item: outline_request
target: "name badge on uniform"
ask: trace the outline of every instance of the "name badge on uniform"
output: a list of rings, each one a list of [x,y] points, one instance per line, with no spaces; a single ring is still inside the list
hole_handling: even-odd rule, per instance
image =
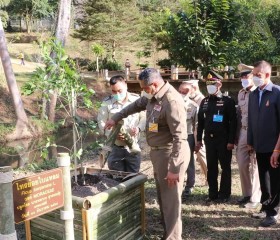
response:
[[[162,107],[161,105],[155,104],[154,109],[156,111],[160,112]]]
[[[223,120],[223,115],[213,115],[213,122],[222,122]]]
[[[149,122],[149,126],[148,130],[151,132],[158,132],[158,123],[153,123]]]

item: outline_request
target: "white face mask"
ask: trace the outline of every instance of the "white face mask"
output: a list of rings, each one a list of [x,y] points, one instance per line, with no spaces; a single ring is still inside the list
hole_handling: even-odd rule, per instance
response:
[[[217,91],[217,87],[214,85],[207,85],[207,90],[210,95],[212,95],[216,93]]]
[[[242,84],[241,82],[243,88],[246,89],[250,84],[248,79],[241,79]]]
[[[188,94],[181,94],[182,98],[185,99],[187,95]]]
[[[154,95],[150,93],[146,93],[144,90],[142,96],[143,96],[149,99],[153,99],[152,98]]]
[[[258,87],[264,85],[264,80],[262,78],[255,76],[253,78],[253,82],[256,87]]]

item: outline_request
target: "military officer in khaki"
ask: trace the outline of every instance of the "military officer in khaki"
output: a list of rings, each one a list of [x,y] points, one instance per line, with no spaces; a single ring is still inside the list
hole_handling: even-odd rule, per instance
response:
[[[140,136],[139,132],[144,131],[146,122],[144,113],[136,113],[131,115],[124,119],[122,128],[108,157],[108,165],[109,169],[113,170],[129,172],[138,172],[140,168],[141,159],[140,154],[141,150],[138,144],[139,136]],[[112,94],[103,101],[98,113],[98,125],[101,131],[108,137],[110,132],[109,130],[104,130],[105,123],[115,114],[131,103],[139,99],[139,95],[133,93],[127,92],[127,85],[125,79],[121,76],[115,76],[110,79],[110,85]],[[132,144],[128,144],[126,135],[132,139]]]
[[[186,113],[183,100],[179,93],[169,83],[164,81],[156,69],[150,68],[146,68],[139,76],[140,87],[147,93],[145,95],[116,114],[106,123],[105,128],[112,128],[117,122],[131,114],[146,110],[146,137],[148,144],[151,148],[150,156],[153,166],[160,208],[162,214],[164,231],[163,239],[168,240],[182,240],[181,197],[183,189],[184,177],[190,156],[189,147],[187,141],[187,134]]]
[[[256,88],[253,83],[251,74],[253,67],[242,64],[240,63],[238,67],[240,71],[241,83],[243,88],[239,91],[238,96],[237,121],[238,119],[237,132],[237,144],[236,157],[239,169],[240,179],[242,191],[243,198],[238,201],[239,204],[245,204],[245,208],[256,208],[259,204],[261,196],[260,184],[259,180],[258,169],[255,152],[248,152],[247,143],[248,116],[248,108],[249,94]]]
[[[185,107],[187,112],[187,125],[188,141],[190,149],[190,161],[187,170],[186,181],[186,185],[183,194],[183,198],[186,197],[192,193],[193,188],[195,184],[195,165],[194,156],[195,140],[194,133],[196,129],[197,125],[197,118],[198,108],[199,106],[193,101],[189,98],[190,92],[187,83],[183,82],[179,87],[179,92],[183,98],[185,103]]]
[[[194,101],[199,107],[201,102],[205,97],[200,91],[199,86],[198,84],[199,80],[197,80],[191,79],[193,80],[184,81],[183,83],[185,88],[189,95],[189,98],[193,101]],[[196,160],[199,164],[201,168],[201,172],[204,174],[205,178],[205,185],[207,185],[207,167],[206,154],[205,145],[203,142],[203,145],[201,149],[197,152],[196,153]],[[197,133],[196,131],[197,129],[195,128],[194,134],[195,140],[195,144],[196,142],[196,137]]]

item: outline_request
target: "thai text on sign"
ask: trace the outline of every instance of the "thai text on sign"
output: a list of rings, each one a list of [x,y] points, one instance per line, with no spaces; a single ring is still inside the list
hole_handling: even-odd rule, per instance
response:
[[[62,177],[62,170],[58,168],[53,170],[47,171],[28,177],[20,179],[13,181],[13,189],[14,207],[15,223],[19,223],[37,217],[46,213],[54,210],[63,206],[64,202],[63,184]]]

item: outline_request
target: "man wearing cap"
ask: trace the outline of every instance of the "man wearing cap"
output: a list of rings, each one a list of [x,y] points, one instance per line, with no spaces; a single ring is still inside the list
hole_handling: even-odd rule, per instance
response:
[[[237,122],[237,132],[236,136],[237,142],[236,157],[239,169],[240,179],[242,191],[243,198],[237,201],[240,204],[245,204],[245,208],[256,208],[259,204],[261,195],[257,164],[256,159],[255,152],[248,152],[247,143],[248,116],[248,108],[249,94],[256,88],[253,83],[251,74],[253,67],[243,64],[239,64],[238,68],[240,71],[241,83],[243,88],[239,91],[238,95]]]
[[[184,81],[179,87],[178,91],[180,93],[184,100],[187,113],[187,125],[188,141],[190,149],[190,157],[189,164],[187,170],[186,181],[186,185],[183,194],[182,198],[186,197],[192,193],[193,188],[195,184],[195,166],[194,155],[195,141],[194,132],[196,131],[197,123],[197,119],[198,107],[199,107],[194,101],[190,100],[189,96],[191,91],[190,90],[190,86]]]
[[[183,188],[185,174],[190,158],[190,152],[187,140],[187,133],[186,112],[184,106],[184,101],[176,89],[167,82],[163,80],[159,72],[153,68],[145,68],[139,76],[139,83],[141,88],[145,91],[145,95],[117,113],[106,123],[105,128],[110,128],[116,125],[117,122],[131,114],[146,110],[146,136],[147,142],[151,149],[150,155],[153,166],[154,173],[163,225],[164,229],[164,240],[182,240],[181,199]]]
[[[206,81],[207,89],[209,95],[201,102],[198,115],[198,122],[197,139],[196,152],[202,147],[202,136],[204,131],[204,138],[206,149],[207,164],[208,170],[207,178],[209,186],[209,189],[207,202],[217,201],[221,203],[225,203],[229,200],[231,193],[231,165],[232,151],[234,147],[237,120],[236,119],[236,112],[234,100],[227,96],[223,96],[220,90],[222,85],[221,81],[222,77],[214,71],[209,71]],[[218,162],[219,162],[222,170],[221,174],[220,189],[218,186]]]
[[[185,81],[181,84],[184,84],[184,88],[186,88],[189,92],[189,98],[193,101],[199,106],[200,106],[201,102],[205,97],[200,91],[199,86],[198,84],[199,80],[195,80],[194,79],[186,81]],[[205,178],[205,185],[207,185],[207,165],[206,156],[205,145],[203,144],[201,148],[197,153],[196,151],[196,159],[199,163],[201,168],[201,172],[204,174]],[[195,138],[195,142],[196,142],[197,130],[197,126],[196,126],[194,134]]]
[[[140,136],[139,132],[144,131],[146,119],[145,118],[145,114],[141,113],[136,113],[124,119],[124,123],[112,149],[112,150],[108,157],[108,165],[109,169],[113,170],[129,172],[138,172],[140,168],[141,158],[140,154],[141,150],[138,144],[139,136]],[[127,92],[127,85],[125,80],[122,76],[116,75],[118,76],[113,76],[110,80],[110,85],[112,94],[103,101],[98,113],[98,125],[101,131],[108,137],[111,131],[104,130],[105,122],[110,119],[112,115],[118,112],[125,107],[139,98],[139,95],[133,93]]]
[[[257,160],[261,190],[261,203],[262,205],[259,213],[253,214],[253,217],[259,218],[263,218],[260,224],[261,226],[266,227],[273,225],[277,223],[279,202],[280,176],[280,167],[275,168],[270,166],[270,159],[272,156],[274,151],[279,151],[279,149],[275,148],[279,136],[280,128],[280,87],[272,83],[270,79],[271,75],[271,65],[265,61],[261,61],[254,64],[253,75],[253,80],[254,84],[257,88],[249,95],[248,129],[247,142],[249,151],[255,150]]]

